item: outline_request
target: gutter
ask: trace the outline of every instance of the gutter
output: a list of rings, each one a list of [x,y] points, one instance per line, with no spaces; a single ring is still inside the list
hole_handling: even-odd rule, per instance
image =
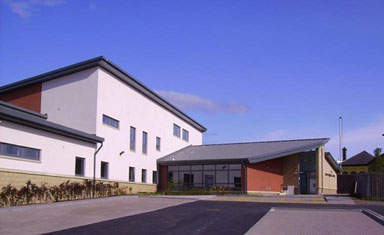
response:
[[[96,168],[96,156],[99,151],[100,151],[103,146],[103,142],[101,142],[101,144],[99,148],[95,151],[94,156],[93,172],[93,193],[92,197],[95,198],[96,190],[96,178],[95,174]]]

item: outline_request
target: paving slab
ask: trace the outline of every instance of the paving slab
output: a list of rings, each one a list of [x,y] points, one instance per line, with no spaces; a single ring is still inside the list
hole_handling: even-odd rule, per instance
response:
[[[218,196],[209,198],[205,198],[201,200],[222,201],[230,201],[249,202],[253,202],[276,203],[289,203],[310,204],[325,204],[327,203],[322,195],[317,195],[280,195],[258,196],[253,196],[245,195],[241,196],[237,195],[235,196]]]
[[[374,235],[379,235],[384,234],[384,227],[358,210],[326,209],[316,209],[280,208],[273,208],[262,218],[246,233],[247,235],[260,234],[271,234],[298,235],[302,234],[309,235],[331,234],[350,235],[363,235],[367,234]]]
[[[329,195],[330,196],[326,195],[325,198],[328,204],[334,204],[351,205],[355,205],[355,203],[353,199],[351,197],[347,196]]]
[[[24,206],[5,208],[0,208],[0,234],[41,234],[99,222],[158,210],[169,207],[185,204],[197,200],[185,199],[178,200],[161,198],[149,198],[134,196],[121,196],[115,197],[97,199],[82,200],[76,201],[55,203]]]

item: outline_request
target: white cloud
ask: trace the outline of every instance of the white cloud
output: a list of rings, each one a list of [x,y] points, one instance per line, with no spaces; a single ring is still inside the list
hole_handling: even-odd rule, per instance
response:
[[[4,0],[3,3],[4,3],[10,7],[13,12],[17,14],[21,17],[23,18],[27,18],[32,15],[32,12],[38,9],[38,7],[42,6],[49,7],[53,7],[57,5],[61,4],[65,2],[64,0],[21,0],[17,1],[13,0]]]
[[[89,4],[89,9],[91,10],[95,10],[96,8],[96,7],[95,3],[91,1]]]
[[[365,150],[373,155],[373,150],[377,147],[384,147],[384,138],[382,135],[384,132],[384,116],[380,116],[370,123],[356,128],[344,129],[343,141],[343,145],[348,149],[347,153],[348,157],[350,157],[364,150]],[[326,146],[326,151],[330,151],[334,158],[339,159],[339,142],[338,129],[333,130],[320,130],[300,129],[302,130],[294,129],[278,129],[270,132],[266,133],[262,139],[265,140],[297,139],[308,138],[313,138],[330,137],[331,139]],[[344,121],[344,127],[346,127],[345,123]]]
[[[199,110],[208,113],[224,112],[231,113],[244,113],[250,110],[247,105],[235,103],[219,103],[209,99],[199,96],[191,94],[169,91],[157,90],[156,92],[170,102],[178,107],[182,109],[191,110]]]

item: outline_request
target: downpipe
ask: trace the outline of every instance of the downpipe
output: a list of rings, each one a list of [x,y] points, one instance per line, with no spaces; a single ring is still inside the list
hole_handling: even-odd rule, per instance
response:
[[[97,154],[103,146],[103,142],[101,142],[101,144],[99,148],[95,151],[94,156],[93,171],[93,193],[92,197],[95,198],[96,192],[96,178],[95,174],[96,170],[96,156]]]

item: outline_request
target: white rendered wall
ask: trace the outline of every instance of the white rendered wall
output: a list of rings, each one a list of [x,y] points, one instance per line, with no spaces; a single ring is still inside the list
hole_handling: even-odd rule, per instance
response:
[[[93,144],[73,139],[48,132],[24,126],[6,121],[0,121],[0,142],[23,146],[33,148],[40,149],[40,161],[26,160],[12,157],[4,155],[0,155],[0,168],[7,169],[25,171],[30,171],[40,173],[70,176],[75,176],[75,158],[80,157],[85,158],[85,177],[93,177],[93,155],[96,146]]]
[[[96,111],[97,103],[96,105],[97,95],[97,68],[92,68],[87,70],[86,70],[48,81],[42,84],[42,94],[41,113],[48,114],[48,120],[92,134],[96,134]]]
[[[100,177],[100,161],[104,161],[109,162],[109,179],[116,180],[128,180],[129,167],[135,167],[135,182],[141,182],[141,169],[147,169],[147,183],[152,183],[152,172],[157,170],[156,160],[170,153],[192,144],[197,145],[202,144],[202,133],[167,110],[152,101],[102,69],[98,69],[97,124],[97,135],[105,138],[104,146],[98,154],[96,175]],[[189,142],[182,140],[182,133],[179,139],[173,135],[173,123],[180,125],[181,129],[186,129],[189,133]],[[119,120],[119,129],[108,126],[102,123],[102,115],[104,114],[118,120]],[[136,151],[130,151],[130,126],[136,127]],[[148,132],[148,154],[142,154],[142,131]],[[156,151],[156,136],[161,137],[161,151]],[[124,150],[124,154],[120,155]]]

